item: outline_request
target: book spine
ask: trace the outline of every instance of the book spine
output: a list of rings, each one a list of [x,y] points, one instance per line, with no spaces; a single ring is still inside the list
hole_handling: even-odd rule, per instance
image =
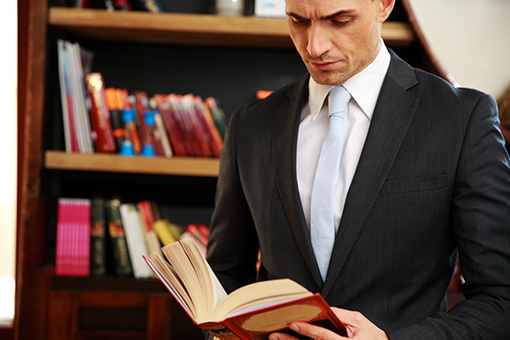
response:
[[[177,240],[171,232],[167,224],[164,220],[158,220],[154,222],[153,227],[154,230],[158,236],[160,240],[164,247],[165,246],[171,244],[177,241]]]
[[[183,109],[180,98],[183,97],[174,94],[170,94],[168,98],[171,106],[171,111],[176,122],[179,130],[181,131],[181,135],[183,139],[183,143],[185,148],[186,156],[200,156],[200,151],[199,146],[194,142],[193,137],[193,128],[187,114]]]
[[[158,110],[163,120],[170,142],[172,149],[176,156],[186,156],[186,151],[183,140],[182,133],[177,123],[173,114],[169,103],[162,103],[158,105]]]
[[[80,219],[78,231],[79,234],[78,239],[79,248],[78,261],[78,271],[77,275],[82,276],[90,276],[90,250],[91,210],[91,201],[87,199],[80,199],[77,201],[79,212],[79,219]]]
[[[182,97],[182,104],[190,122],[192,129],[191,131],[192,137],[196,146],[196,150],[199,150],[198,155],[204,157],[208,157],[212,156],[212,153],[210,147],[212,143],[211,137],[208,132],[204,127],[202,122],[195,108],[195,100],[193,94],[189,94]]]
[[[225,136],[225,117],[224,113],[218,106],[215,99],[213,97],[209,97],[205,99],[205,103],[209,109],[211,113],[214,120],[216,126],[221,136],[222,140],[224,140]]]
[[[105,203],[103,198],[94,198],[91,202],[91,218],[90,241],[90,270],[92,276],[104,276],[106,273],[106,232],[105,209]]]
[[[91,110],[92,122],[96,137],[96,148],[98,152],[110,153],[115,152],[115,141],[114,141],[110,115],[106,103],[104,92],[104,83],[102,75],[96,72],[86,75],[85,79],[91,102]]]
[[[126,241],[125,232],[120,213],[120,201],[117,199],[107,200],[106,207],[109,233],[112,246],[115,267],[115,271],[118,276],[130,276],[133,274],[131,262],[129,256],[128,246]]]
[[[68,245],[70,241],[68,235],[69,235],[68,231],[69,229],[68,204],[67,200],[62,198],[58,200],[57,217],[57,227],[56,244],[55,267],[55,275],[68,275],[67,266],[67,258],[68,256],[67,251]]]
[[[144,238],[138,216],[138,212],[136,206],[133,204],[124,203],[120,205],[120,212],[124,227],[127,244],[132,266],[134,277],[139,278],[147,278],[151,276],[151,272],[143,260],[142,256],[148,256],[148,254]]]
[[[203,103],[201,98],[197,96],[195,99],[195,106],[197,113],[200,118],[205,131],[208,133],[210,146],[212,152],[214,157],[219,158],[221,150],[223,146],[223,141],[221,136],[215,124],[211,113],[207,106]]]
[[[173,156],[173,152],[170,143],[168,135],[162,118],[159,112],[155,116],[155,121],[156,129],[154,133],[155,134],[155,138],[160,144],[163,151],[163,155],[167,157],[169,157]]]
[[[142,10],[151,12],[156,13],[165,12],[165,10],[158,0],[134,0],[134,5],[135,3],[136,7]]]
[[[112,132],[116,142],[116,151],[120,151],[123,142],[125,137],[124,125],[122,120],[121,113],[117,104],[117,90],[113,88],[106,88],[104,91],[106,103],[108,109],[110,114],[112,126]]]

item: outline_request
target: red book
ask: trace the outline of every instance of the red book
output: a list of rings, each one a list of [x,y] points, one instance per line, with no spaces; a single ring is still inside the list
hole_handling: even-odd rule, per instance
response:
[[[210,110],[208,108],[203,102],[201,97],[197,96],[195,99],[195,109],[205,132],[206,133],[209,145],[210,148],[214,157],[219,158],[221,150],[223,146],[223,141],[221,136],[216,126]]]
[[[167,102],[162,102],[158,104],[158,110],[163,120],[171,146],[173,151],[176,156],[187,156],[186,149],[184,143],[184,138],[175,118],[172,111],[171,104]]]
[[[211,150],[212,142],[212,137],[204,125],[195,107],[195,98],[191,93],[182,97],[181,102],[185,111],[189,118],[192,128],[191,132],[194,142],[199,150],[198,155],[204,157],[211,157],[213,154]]]
[[[106,102],[104,91],[105,89],[103,78],[100,73],[90,73],[85,76],[85,80],[91,103],[91,114],[93,129],[96,135],[96,149],[98,152],[111,153],[116,151],[116,147],[115,143],[110,115]]]
[[[61,198],[58,202],[57,225],[56,255],[55,258],[55,275],[80,276],[89,276],[90,272],[90,200],[84,199],[75,199]]]
[[[287,279],[261,281],[242,287],[227,296],[219,281],[198,248],[193,239],[185,239],[161,248],[168,262],[160,254],[151,254],[149,258],[144,257],[150,267],[197,326],[213,335],[223,339],[232,338],[239,338],[243,340],[261,339],[267,339],[269,334],[275,332],[284,332],[300,337],[289,329],[289,324],[294,321],[302,321],[312,323],[329,329],[345,337],[346,331],[344,326],[319,293],[312,293],[294,281]]]
[[[193,130],[193,126],[190,119],[189,115],[182,104],[182,95],[169,94],[168,99],[171,105],[173,115],[181,133],[186,151],[186,156],[202,156],[201,148],[198,141],[194,137]]]
[[[189,224],[186,229],[193,237],[205,247],[207,247],[208,237],[207,237],[201,232],[197,226],[193,224]]]

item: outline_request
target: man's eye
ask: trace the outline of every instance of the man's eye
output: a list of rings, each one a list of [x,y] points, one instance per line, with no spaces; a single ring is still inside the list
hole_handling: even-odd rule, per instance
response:
[[[307,22],[308,21],[300,19],[294,18],[292,18],[293,23],[297,25],[301,25]]]
[[[352,21],[350,19],[348,20],[332,20],[332,22],[334,25],[343,26],[348,24]]]

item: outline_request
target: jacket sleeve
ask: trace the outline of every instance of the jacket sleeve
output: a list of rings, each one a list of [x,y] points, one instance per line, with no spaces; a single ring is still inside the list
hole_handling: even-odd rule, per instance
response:
[[[250,210],[243,191],[243,182],[237,165],[236,146],[236,123],[244,108],[242,107],[235,111],[230,120],[221,154],[220,170],[218,179],[214,213],[212,219],[207,254],[207,260],[228,293],[240,287],[256,281],[256,261],[259,247],[252,217]]]
[[[485,339],[508,339],[510,332],[510,174],[508,155],[504,147],[504,141],[498,128],[499,124],[497,107],[493,98],[483,94],[476,104],[469,119],[459,160],[451,206],[452,226],[458,248],[462,274],[465,280],[463,290],[466,300],[456,305],[448,312],[439,312],[429,317],[417,319],[403,325],[396,325],[385,329],[392,340],[405,339]]]

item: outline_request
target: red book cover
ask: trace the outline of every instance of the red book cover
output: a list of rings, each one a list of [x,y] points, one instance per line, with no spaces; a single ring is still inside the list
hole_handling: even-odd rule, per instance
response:
[[[96,148],[98,152],[110,153],[115,152],[116,148],[111,121],[104,93],[105,88],[103,78],[100,73],[90,73],[85,76],[85,80],[91,103],[91,113],[92,123],[96,136]]]

